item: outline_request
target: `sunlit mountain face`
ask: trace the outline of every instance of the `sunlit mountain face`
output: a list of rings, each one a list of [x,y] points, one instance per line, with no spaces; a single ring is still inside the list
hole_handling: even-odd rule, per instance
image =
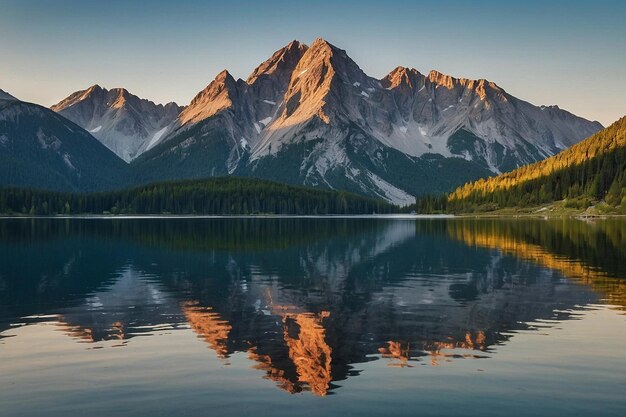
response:
[[[502,346],[515,345],[518,333],[540,331],[577,318],[592,305],[607,304],[620,315],[626,305],[626,221],[611,221],[512,221],[440,219],[430,220],[276,218],[230,219],[63,220],[59,219],[9,220],[0,221],[0,351],[18,342],[28,328],[45,324],[55,338],[61,335],[90,349],[138,349],[144,339],[154,344],[172,335],[190,335],[226,368],[234,361],[247,361],[247,377],[263,379],[288,393],[309,392],[317,397],[348,392],[338,388],[352,378],[370,378],[362,366],[376,360],[398,370],[420,366],[445,366],[460,360],[495,361]],[[164,347],[158,353],[173,358],[178,354]]]

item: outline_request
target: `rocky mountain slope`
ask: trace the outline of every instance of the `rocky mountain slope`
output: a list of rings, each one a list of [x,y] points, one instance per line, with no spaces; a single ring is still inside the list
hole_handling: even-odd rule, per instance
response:
[[[318,38],[310,47],[294,41],[278,51],[268,60],[255,69],[247,80],[236,80],[226,71],[221,72],[181,113],[154,147],[145,152],[134,164],[136,176],[143,180],[236,174],[253,176],[306,185],[346,189],[404,204],[411,201],[413,195],[449,190],[467,181],[502,172],[549,157],[601,129],[601,125],[576,116],[555,106],[536,106],[512,96],[491,81],[456,78],[433,71],[425,75],[414,69],[399,67],[380,80],[369,76],[342,50]]]
[[[159,140],[166,132],[169,126],[178,116],[182,108],[175,103],[169,103],[165,105],[157,104],[129,93],[126,89],[116,88],[108,90],[95,85],[87,89],[76,92],[50,108],[76,123],[88,131],[122,159],[129,162]]]
[[[70,191],[84,191],[99,190],[119,186],[128,168],[125,163],[82,128],[47,108],[13,99],[0,99],[0,186],[13,186]]]

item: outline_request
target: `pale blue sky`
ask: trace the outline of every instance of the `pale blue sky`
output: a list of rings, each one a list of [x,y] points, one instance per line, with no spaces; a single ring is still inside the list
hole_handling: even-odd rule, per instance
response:
[[[126,87],[133,93],[157,102],[175,101],[185,105],[225,67],[236,77],[244,78],[274,51],[295,38],[308,44],[320,36],[346,51],[369,75],[380,78],[398,65],[413,67],[425,73],[433,69],[458,77],[485,78],[495,82],[512,94],[535,104],[556,104],[581,116],[608,124],[626,114],[626,2],[620,1],[446,1],[242,1],[111,1],[103,2],[51,0],[0,0],[0,87],[21,99],[49,106],[75,91],[97,83],[104,87]]]

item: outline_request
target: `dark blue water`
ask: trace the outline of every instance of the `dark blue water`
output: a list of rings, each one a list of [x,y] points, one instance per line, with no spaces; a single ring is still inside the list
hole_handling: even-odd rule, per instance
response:
[[[0,219],[0,416],[55,416],[286,415],[443,415],[624,416],[626,407],[626,220],[499,220],[358,218],[271,218],[165,219]]]

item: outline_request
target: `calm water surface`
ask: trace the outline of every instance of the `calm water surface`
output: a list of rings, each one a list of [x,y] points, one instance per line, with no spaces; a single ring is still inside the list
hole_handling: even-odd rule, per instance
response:
[[[0,416],[220,415],[297,416],[444,415],[625,416],[626,408],[626,220],[523,220],[315,218],[188,219],[0,219]]]

